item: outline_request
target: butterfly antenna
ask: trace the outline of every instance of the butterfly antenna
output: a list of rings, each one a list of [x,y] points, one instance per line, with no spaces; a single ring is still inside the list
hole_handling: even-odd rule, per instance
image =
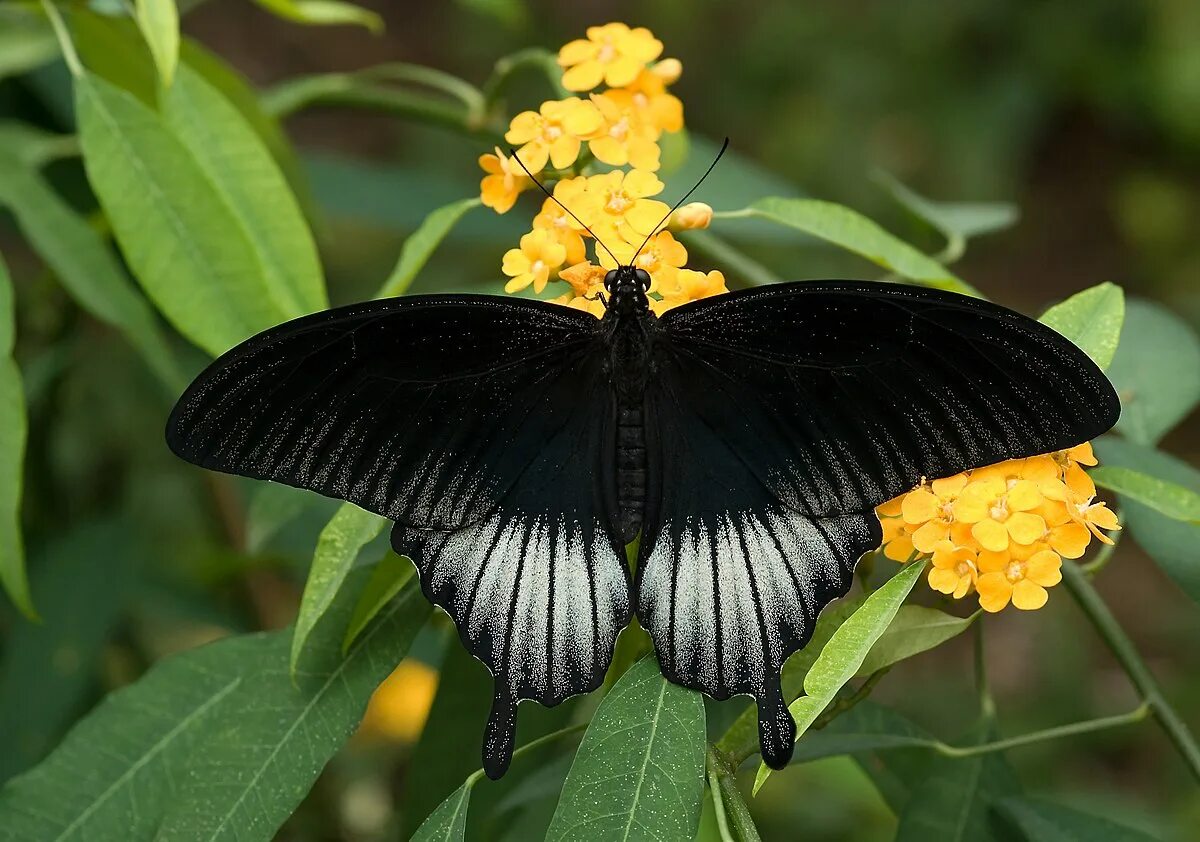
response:
[[[618,266],[621,262],[613,253],[583,221],[569,208],[556,197],[534,175],[519,158],[515,150],[510,148],[510,155],[516,161],[529,177],[542,191],[547,196],[557,204],[582,226],[610,256]]]
[[[641,251],[653,236],[659,232],[660,228],[671,216],[698,188],[713,170],[729,146],[730,140],[726,137],[721,148],[705,172],[690,190],[682,196],[647,236],[630,261],[631,266]]]

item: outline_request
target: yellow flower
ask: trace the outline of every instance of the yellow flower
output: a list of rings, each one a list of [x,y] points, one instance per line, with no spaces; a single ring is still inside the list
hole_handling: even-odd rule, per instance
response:
[[[648,69],[666,85],[674,84],[680,78],[683,69],[680,60],[673,58],[666,58],[655,63]]]
[[[535,292],[539,294],[544,290],[548,282],[550,272],[562,265],[566,256],[566,248],[544,229],[539,228],[523,236],[520,242],[520,248],[510,249],[504,256],[501,270],[512,278],[505,284],[505,291],[509,293],[518,292],[532,285]]]
[[[611,247],[622,241],[640,243],[667,214],[669,207],[663,202],[648,198],[661,192],[663,184],[652,172],[634,169],[626,173],[620,170],[589,177],[586,188],[577,200],[581,202],[581,209],[572,208],[590,226],[597,236]]]
[[[1010,553],[980,553],[978,559],[979,576],[976,582],[981,607],[986,611],[994,613],[1003,609],[1010,601],[1017,608],[1023,610],[1035,610],[1045,605],[1048,597],[1046,589],[1061,582],[1061,557],[1040,543],[1026,547],[1014,545]]]
[[[589,101],[573,97],[558,101],[542,102],[539,112],[525,111],[515,116],[505,137],[507,141],[521,147],[516,151],[520,159],[530,171],[536,173],[544,169],[548,160],[556,169],[563,169],[573,164],[579,154],[582,138],[592,135],[602,127],[603,119],[596,105]]]
[[[533,228],[546,230],[551,236],[565,248],[565,262],[572,265],[582,262],[586,256],[586,248],[583,240],[582,227],[559,203],[548,197],[543,203],[541,212],[533,218]],[[556,185],[556,197],[559,192]]]
[[[645,245],[641,246],[641,240],[637,243],[617,243],[612,246],[615,255],[610,255],[602,250],[598,256],[599,264],[607,270],[614,269],[621,265],[629,265],[630,261],[638,268],[645,270],[652,277],[649,292],[659,292],[676,286],[674,276],[677,270],[686,264],[688,257],[685,247],[675,239],[669,231],[663,230],[651,238],[644,240]],[[633,253],[642,246],[635,259]]]
[[[1005,479],[994,474],[980,479],[974,478],[962,491],[954,507],[954,516],[959,522],[971,524],[971,534],[983,549],[994,551],[1002,551],[1008,548],[1010,541],[1028,545],[1046,535],[1046,523],[1042,517],[1029,511],[1036,508],[1043,502],[1043,496],[1034,482],[1023,479]]]
[[[622,23],[612,23],[602,26],[596,26],[587,28],[587,39],[572,40],[559,51],[558,64],[567,69],[562,78],[563,86],[572,91],[588,91],[604,83],[611,87],[621,87],[632,83],[646,64],[653,61],[661,54],[664,45],[648,30],[641,27],[633,29]]]
[[[667,274],[667,282],[659,290],[663,297],[660,301],[652,301],[651,310],[660,316],[667,310],[686,303],[719,294],[728,292],[725,278],[719,270],[712,270],[706,273],[688,269],[680,269],[675,272]],[[666,285],[673,281],[673,286]]]
[[[1086,528],[1102,542],[1110,545],[1114,543],[1112,539],[1100,530],[1116,531],[1121,529],[1117,516],[1102,502],[1093,502],[1095,497],[1090,497],[1085,500],[1068,503],[1067,508],[1072,519],[1078,524]]]
[[[602,117],[602,124],[588,140],[590,152],[601,162],[615,166],[631,165],[636,169],[656,171],[660,164],[660,151],[657,141],[660,132],[655,125],[648,121],[635,102],[635,94],[625,90],[611,90],[601,94],[592,94],[592,100]]]
[[[960,474],[952,477],[935,480],[927,487],[922,486],[904,496],[901,506],[901,516],[905,522],[913,527],[912,538],[914,547],[923,554],[931,553],[938,544],[949,537],[955,517],[955,500],[967,483],[967,474]]]
[[[702,202],[690,202],[677,209],[672,215],[669,225],[670,229],[675,231],[682,230],[692,230],[709,228],[713,215],[712,207]]]
[[[666,92],[667,77],[657,70],[668,62],[661,62],[653,68],[643,70],[634,82],[625,88],[632,96],[632,103],[641,118],[659,131],[676,132],[683,128],[683,106],[681,101],[673,95]]]
[[[978,573],[977,551],[969,547],[957,547],[949,541],[940,541],[932,553],[932,566],[929,571],[928,582],[933,589],[957,599],[964,597],[975,584]]]
[[[603,267],[587,262],[581,262],[559,272],[559,278],[569,283],[572,291],[551,300],[555,303],[561,304],[589,312],[599,318],[603,317],[606,309],[599,296],[604,290],[604,278],[607,272]]]
[[[503,154],[497,147],[495,153],[482,155],[479,159],[479,164],[487,174],[481,181],[481,199],[483,204],[502,214],[511,209],[518,195],[523,191],[533,186],[531,181],[517,163]]]
[[[399,664],[393,672],[376,690],[371,698],[360,727],[360,734],[369,737],[373,736],[408,742],[414,741],[420,734],[432,703],[438,682],[437,672],[420,662],[408,658]]]

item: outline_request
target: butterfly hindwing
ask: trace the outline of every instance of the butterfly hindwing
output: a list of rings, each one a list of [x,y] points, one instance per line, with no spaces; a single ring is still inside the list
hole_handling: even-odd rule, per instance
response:
[[[807,642],[820,609],[847,590],[859,556],[878,546],[882,535],[873,508],[918,484],[922,477],[945,477],[976,466],[1058,450],[1090,439],[1113,426],[1120,404],[1104,375],[1079,349],[1041,324],[985,302],[936,291],[869,283],[831,282],[788,284],[701,300],[667,312],[657,324],[651,381],[647,393],[649,496],[638,563],[637,615],[652,637],[666,676],[720,698],[741,692],[758,701],[763,758],[776,767],[791,758],[794,726],[779,693],[779,670],[788,656]]]
[[[625,554],[610,525],[605,482],[611,482],[613,415],[610,391],[601,373],[602,356],[594,355],[576,360],[569,377],[560,377],[548,392],[548,399],[572,408],[564,425],[544,440],[540,451],[494,508],[481,520],[450,531],[396,526],[391,536],[395,550],[414,559],[426,597],[450,613],[465,647],[488,667],[494,677],[495,691],[484,744],[484,768],[493,779],[504,773],[512,752],[517,702],[529,698],[548,706],[601,685],[618,635],[632,616]]]

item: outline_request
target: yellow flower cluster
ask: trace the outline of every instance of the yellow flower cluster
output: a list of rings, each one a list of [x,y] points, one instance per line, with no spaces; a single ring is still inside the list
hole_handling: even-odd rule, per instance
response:
[[[670,207],[656,198],[665,187],[656,174],[660,165],[660,137],[683,129],[683,104],[666,89],[682,75],[678,59],[659,59],[664,45],[647,29],[612,23],[587,29],[587,38],[568,42],[558,54],[564,89],[586,95],[544,102],[538,110],[515,115],[505,136],[520,163],[498,148],[479,159],[485,175],[481,183],[481,202],[501,214],[511,209],[521,193],[535,186],[521,165],[553,185],[554,199],[546,198],[519,246],[505,253],[501,269],[509,279],[504,289],[511,294],[530,288],[540,296],[553,280],[567,283],[569,291],[550,300],[603,316],[603,280],[607,270],[633,262],[637,249],[636,265],[651,274],[650,298],[656,314],[691,300],[727,291],[723,275],[719,271],[701,272],[685,268],[689,256],[671,231],[708,227],[713,209],[699,201],[682,206],[665,220]],[[624,169],[595,173],[594,162]],[[593,261],[589,259],[587,240],[598,238]]]
[[[1068,450],[999,464],[928,482],[876,509],[885,534],[882,550],[887,557],[904,564],[920,558],[932,558],[928,580],[931,587],[958,600],[975,591],[985,612],[998,612],[1010,603],[1020,610],[1035,610],[1047,603],[1047,589],[1061,581],[1062,558],[1080,559],[1093,537],[1105,543],[1113,543],[1103,530],[1119,530],[1118,517],[1101,502],[1095,501],[1096,487],[1082,466],[1096,465],[1091,445],[1086,443]]]
[[[410,658],[402,661],[372,695],[359,730],[363,738],[387,741],[413,742],[419,737],[435,695],[438,682],[438,673],[421,662]]]

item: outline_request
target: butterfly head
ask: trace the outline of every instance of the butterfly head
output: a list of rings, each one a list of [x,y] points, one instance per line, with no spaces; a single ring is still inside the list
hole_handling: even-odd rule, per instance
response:
[[[609,271],[605,277],[604,286],[610,297],[608,307],[618,313],[648,309],[649,303],[647,295],[651,285],[651,277],[644,269],[626,265]]]

